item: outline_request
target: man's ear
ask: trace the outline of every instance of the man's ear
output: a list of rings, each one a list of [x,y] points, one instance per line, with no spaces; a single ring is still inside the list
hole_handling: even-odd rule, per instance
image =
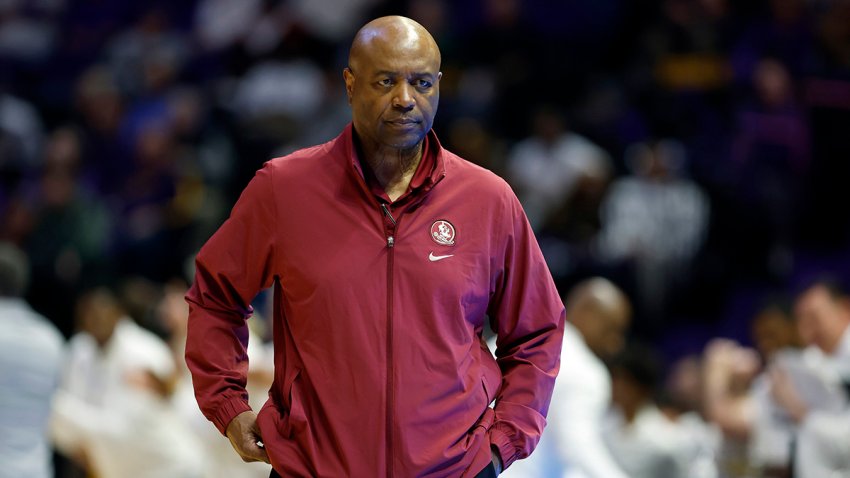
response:
[[[353,73],[350,67],[345,67],[343,73],[344,81],[349,104],[351,104],[352,101],[355,78]]]

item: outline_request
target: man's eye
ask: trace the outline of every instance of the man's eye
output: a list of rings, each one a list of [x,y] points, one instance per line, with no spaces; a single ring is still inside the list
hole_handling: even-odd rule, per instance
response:
[[[378,83],[381,86],[392,86],[393,82],[391,79],[387,78],[381,80],[379,80]]]
[[[423,89],[427,89],[432,87],[432,83],[429,81],[420,79],[415,82],[416,87]]]

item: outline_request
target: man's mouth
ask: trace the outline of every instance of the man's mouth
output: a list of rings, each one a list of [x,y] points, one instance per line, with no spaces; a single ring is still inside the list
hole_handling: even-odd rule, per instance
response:
[[[405,125],[418,124],[419,120],[414,119],[410,118],[399,118],[401,119],[397,119],[386,121],[391,124],[404,126]]]

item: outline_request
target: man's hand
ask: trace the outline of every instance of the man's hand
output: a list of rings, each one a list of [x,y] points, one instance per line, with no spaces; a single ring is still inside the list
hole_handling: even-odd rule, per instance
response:
[[[232,446],[245,462],[252,462],[261,461],[266,463],[270,463],[266,450],[261,446],[262,440],[259,428],[256,421],[257,415],[252,411],[245,411],[233,418],[226,430],[226,434],[230,441]]]

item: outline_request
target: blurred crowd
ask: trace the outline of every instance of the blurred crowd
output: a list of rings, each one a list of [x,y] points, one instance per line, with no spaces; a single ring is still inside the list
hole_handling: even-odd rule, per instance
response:
[[[192,276],[194,253],[225,218],[243,187],[265,160],[333,138],[350,119],[341,76],[353,34],[368,18],[399,13],[419,21],[434,35],[442,51],[441,101],[434,128],[446,148],[505,177],[521,199],[560,291],[565,295],[588,276],[606,277],[628,296],[631,318],[624,350],[603,357],[611,368],[614,403],[628,389],[644,395],[619,420],[623,431],[650,401],[661,411],[646,420],[688,421],[705,436],[722,436],[704,449],[730,463],[715,476],[783,476],[794,468],[797,437],[816,434],[808,409],[847,414],[842,390],[832,390],[846,375],[811,378],[811,364],[833,353],[819,336],[840,334],[848,299],[840,284],[850,282],[850,214],[844,205],[850,170],[850,4],[845,0],[601,0],[574,2],[535,0],[185,0],[0,0],[0,240],[28,259],[29,288],[10,316],[33,315],[52,325],[40,345],[55,352],[58,342],[67,356],[53,367],[62,384],[53,403],[53,442],[60,476],[237,476],[227,441],[215,436],[194,405],[181,354],[186,312],[182,296]],[[257,298],[252,383],[261,391],[269,379],[265,295]],[[827,331],[814,332],[805,298],[820,289],[837,320]],[[640,454],[634,435],[623,432],[607,442],[613,452]],[[157,462],[167,467],[147,475],[127,473]],[[758,422],[780,431],[762,437]],[[1,334],[11,344],[21,341],[5,329]],[[268,474],[261,465],[244,473]]]

